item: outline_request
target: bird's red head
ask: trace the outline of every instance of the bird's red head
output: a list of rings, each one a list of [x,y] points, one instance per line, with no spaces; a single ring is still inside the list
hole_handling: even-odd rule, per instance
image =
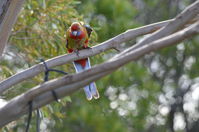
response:
[[[81,29],[80,28],[80,24],[77,22],[73,22],[71,26],[71,30],[74,31]]]

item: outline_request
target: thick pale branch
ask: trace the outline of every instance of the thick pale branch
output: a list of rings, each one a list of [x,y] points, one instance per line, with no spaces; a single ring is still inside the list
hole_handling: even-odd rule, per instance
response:
[[[147,34],[156,31],[167,24],[172,20],[168,20],[166,21],[160,22],[149,25],[134,29],[128,30],[125,32],[96,46],[92,47],[92,49],[85,50],[80,52],[79,56],[78,56],[75,54],[64,55],[53,58],[46,61],[46,65],[47,64],[49,68],[56,66],[65,64],[69,62],[71,62],[78,59],[87,57],[95,55],[107,50],[112,49],[110,48],[115,48],[120,44],[127,41],[132,40],[141,35]],[[20,82],[33,77],[39,74],[40,73],[45,71],[45,69],[42,63],[36,65],[31,67],[28,69],[14,75],[8,78],[0,83],[0,95],[7,89],[16,84]]]
[[[128,30],[125,32],[96,46],[89,50],[80,51],[80,56],[75,55],[77,54],[64,55],[56,57],[46,61],[47,64],[49,68],[56,66],[65,64],[67,63],[78,59],[87,57],[95,55],[107,50],[112,49],[117,49],[118,45],[122,43],[127,41],[132,40],[141,35],[151,33],[163,27],[169,23],[177,19],[172,19],[170,20],[165,21],[157,23],[156,23],[146,26],[139,28]],[[12,76],[1,82],[0,83],[0,95],[7,89],[8,89],[12,86],[25,80],[33,77],[39,74],[40,73],[45,71],[44,65],[40,63],[40,64],[34,66],[26,70],[16,74]],[[186,20],[187,22],[187,18],[191,18],[196,11],[199,11],[195,7],[196,4],[198,5],[198,3],[191,5],[190,7],[189,7],[191,11],[194,9],[194,13],[192,13],[188,12],[193,15],[188,15],[191,17],[186,17],[186,19],[185,20],[182,16],[183,22],[180,24],[181,26],[186,23],[184,21]],[[137,45],[142,45],[145,43],[146,45],[145,41],[135,45],[135,46],[123,53],[127,53],[131,50],[136,48],[135,47],[137,47]],[[195,21],[198,21],[198,18],[194,20],[191,20],[191,23]],[[155,38],[159,38],[160,36],[150,39],[151,40],[155,40]],[[185,12],[186,13],[181,13],[187,15],[187,10],[183,12]],[[172,28],[169,29],[173,30]],[[178,22],[179,24],[179,19]],[[116,55],[115,58],[117,57]]]
[[[5,3],[1,3],[5,5],[1,7],[5,9],[2,9],[2,11],[0,15],[0,59],[2,55],[2,54],[7,42],[12,28],[15,22],[20,11],[25,0],[3,0],[4,2]]]
[[[38,86],[32,89],[21,95],[16,97],[7,103],[4,107],[0,108],[0,126],[2,126],[19,117],[26,113],[27,113],[28,109],[28,105],[27,105],[30,100],[34,99],[34,109],[38,108],[44,105],[53,101],[53,98],[46,95],[50,95],[49,91],[58,87],[65,86],[64,88],[60,88],[56,90],[58,94],[62,96],[71,94],[87,84],[100,78],[116,70],[122,66],[130,62],[130,61],[134,61],[138,59],[144,55],[150,52],[158,50],[165,47],[173,45],[183,40],[199,33],[199,22],[198,22],[192,26],[185,29],[169,36],[153,42],[148,45],[145,45],[139,48],[132,51],[125,55],[122,55],[122,53],[120,53],[121,57],[117,59],[113,59],[102,64],[95,66],[92,68],[77,74],[65,76],[59,79],[55,79]]]
[[[189,6],[174,19],[169,22],[168,25],[167,25],[163,27],[159,30],[148,37],[147,37],[132,47],[126,50],[126,51],[122,53],[125,54],[129,52],[146,44],[148,44],[153,41],[169,35],[177,31],[181,28],[187,23],[191,20],[195,18],[198,18],[199,10],[199,0]],[[116,59],[119,56],[115,56]]]

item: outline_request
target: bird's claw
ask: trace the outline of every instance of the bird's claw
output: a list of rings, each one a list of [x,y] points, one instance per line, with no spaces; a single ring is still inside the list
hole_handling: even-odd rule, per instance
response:
[[[87,47],[84,49],[93,49],[91,47]]]
[[[74,51],[79,58],[79,50],[74,50]]]

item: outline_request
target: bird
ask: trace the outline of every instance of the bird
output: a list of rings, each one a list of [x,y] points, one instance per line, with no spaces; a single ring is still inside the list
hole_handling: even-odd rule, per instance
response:
[[[91,27],[90,26],[85,24],[81,22],[73,22],[66,32],[66,46],[68,53],[73,53],[73,52],[77,53],[78,56],[79,54],[79,50],[90,48],[88,45],[89,39],[92,32],[93,31]],[[84,87],[84,90],[87,100],[92,100],[92,98],[97,99],[100,97],[95,82],[91,82],[90,84]],[[88,58],[82,58],[84,59],[77,60],[73,62],[74,68],[75,66],[76,73],[78,73],[91,68],[90,59]]]

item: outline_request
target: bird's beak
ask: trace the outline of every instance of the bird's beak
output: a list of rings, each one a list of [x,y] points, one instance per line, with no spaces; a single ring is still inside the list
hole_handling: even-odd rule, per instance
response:
[[[78,31],[72,31],[72,33],[75,37],[76,35],[77,37]]]

